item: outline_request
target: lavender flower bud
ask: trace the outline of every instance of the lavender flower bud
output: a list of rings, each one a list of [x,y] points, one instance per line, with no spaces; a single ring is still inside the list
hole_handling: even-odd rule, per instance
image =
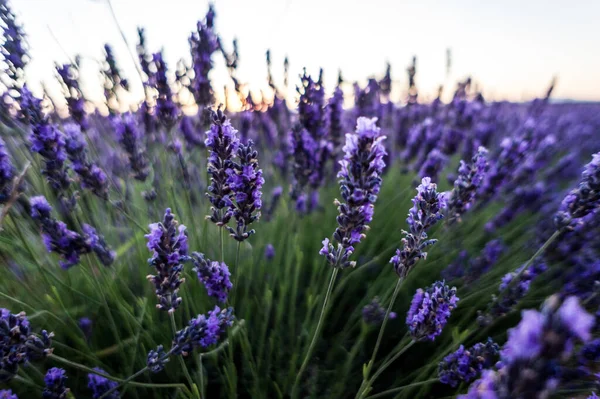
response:
[[[586,165],[581,177],[581,180],[578,188],[574,189],[565,197],[555,218],[555,222],[558,228],[564,228],[568,226],[572,219],[578,219],[585,216],[600,206],[600,152],[594,154],[591,162]]]
[[[363,307],[362,312],[362,318],[365,323],[369,325],[377,326],[382,323],[386,313],[386,309],[382,307],[377,296],[370,303]],[[390,312],[388,318],[391,319],[395,319],[398,315],[394,312]]]
[[[450,288],[443,282],[438,281],[426,290],[418,289],[412,301],[411,306],[407,314],[406,323],[414,340],[426,340],[433,341],[441,332],[457,303],[459,299],[456,295],[456,288]]]
[[[310,181],[316,181],[316,176],[315,171],[318,166],[318,160],[317,156],[318,150],[318,145],[308,131],[300,126],[295,126],[291,131],[289,138],[289,149],[292,160],[292,167],[293,179],[292,183],[291,198],[296,201],[296,208],[299,210],[305,209],[306,201],[305,193],[303,191]]]
[[[96,374],[90,373],[88,376],[88,388],[92,391],[92,395],[93,399],[98,399],[104,395],[104,394],[118,386],[118,383]],[[104,398],[108,399],[120,399],[120,392],[115,390],[109,395]],[[108,375],[103,369],[99,368],[94,368],[95,371],[102,373]]]
[[[154,350],[150,350],[147,357],[147,365],[152,373],[158,373],[164,369],[165,365],[169,360],[167,356],[165,359],[166,352],[164,350],[162,345],[160,345]]]
[[[112,122],[118,140],[128,155],[131,169],[133,173],[134,178],[140,181],[145,181],[149,173],[149,167],[145,152],[142,143],[142,137],[133,114],[129,113],[119,117],[113,117]]]
[[[115,254],[108,247],[104,241],[104,238],[96,233],[95,229],[87,225],[83,225],[84,235],[68,229],[65,223],[57,220],[51,217],[52,208],[43,196],[30,197],[31,213],[32,218],[40,225],[42,232],[42,238],[46,247],[49,252],[55,252],[60,255],[61,259],[59,263],[63,269],[67,269],[79,263],[80,256],[94,251],[103,264],[107,266],[113,262]]]
[[[78,325],[81,330],[86,338],[87,339],[91,338],[93,323],[91,319],[87,317],[83,317],[78,320]]]
[[[83,130],[87,130],[89,127],[89,123],[85,108],[85,100],[78,81],[79,75],[79,70],[77,64],[68,64],[58,65],[57,63],[56,68],[57,72],[63,87],[63,91],[71,117]]]
[[[446,356],[440,363],[438,369],[438,374],[440,382],[455,387],[460,383],[465,382],[471,382],[480,376],[483,369],[493,365],[499,353],[499,346],[490,338],[484,343],[478,343],[466,350],[462,344],[458,350]]]
[[[54,367],[47,371],[44,379],[45,383],[45,387],[42,393],[42,399],[66,399],[69,390],[66,386],[66,382],[67,378],[66,373],[64,369]]]
[[[66,151],[71,162],[73,169],[80,177],[82,187],[89,189],[96,195],[101,198],[107,200],[108,198],[108,178],[102,169],[93,163],[89,162],[87,155],[87,144],[79,126],[74,124],[66,124],[64,128],[66,135]]]
[[[8,309],[0,308],[0,382],[5,382],[11,379],[17,374],[19,366],[27,362],[41,359],[53,351],[50,347],[52,334],[43,331],[41,339],[32,334],[29,322],[24,311],[17,314],[12,314]]]
[[[403,249],[396,249],[396,255],[392,257],[390,261],[400,278],[405,278],[412,269],[419,259],[425,259],[427,255],[423,250],[428,246],[433,244],[438,240],[428,239],[426,231],[438,221],[443,218],[443,211],[446,206],[446,200],[444,195],[437,192],[437,186],[426,176],[417,188],[417,194],[413,201],[413,206],[410,210],[407,220],[409,227],[409,231],[403,231],[405,238],[402,239]]]
[[[8,78],[8,89],[13,89],[17,91],[21,89],[25,76],[24,69],[30,59],[27,51],[26,36],[22,25],[18,24],[14,14],[8,4],[8,0],[0,2],[0,20],[2,21],[3,35],[3,39],[0,51],[4,62],[3,71]]]
[[[472,159],[471,163],[467,164],[461,160],[458,172],[458,176],[454,182],[454,188],[449,195],[448,202],[448,213],[449,217],[448,222],[450,225],[456,221],[460,222],[463,214],[471,208],[475,201],[476,194],[484,179],[488,166],[487,156],[488,152],[484,147],[479,147],[477,154]]]
[[[358,119],[356,133],[346,135],[346,143],[343,149],[345,153],[344,159],[340,161],[341,168],[338,175],[343,203],[336,201],[339,213],[337,218],[338,224],[333,236],[339,245],[337,249],[327,241],[327,247],[324,246],[320,253],[326,256],[331,266],[344,268],[356,264],[347,260],[352,253],[355,245],[359,243],[373,218],[375,204],[382,182],[381,176],[385,165],[383,159],[386,153],[383,143],[386,137],[381,134],[379,129],[376,125],[376,119],[361,118]]]
[[[155,87],[158,93],[158,96],[156,100],[156,115],[161,123],[168,129],[174,126],[179,116],[180,111],[177,105],[173,100],[173,94],[168,82],[166,74],[167,72],[167,67],[162,56],[162,52],[158,52],[153,55],[153,62],[155,71],[149,80],[149,84]]]
[[[251,235],[255,233],[255,229],[248,230],[249,226],[260,218],[260,210],[262,207],[262,187],[265,182],[258,164],[258,153],[253,147],[253,142],[249,140],[248,145],[240,144],[237,151],[239,162],[232,161],[229,168],[226,172],[228,176],[226,183],[232,192],[230,209],[237,224],[236,229],[226,226],[232,238],[238,241],[244,241]]]
[[[267,261],[271,261],[275,256],[275,249],[272,244],[269,243],[265,248],[265,250],[264,255],[265,253],[265,258]]]
[[[17,395],[12,393],[12,391],[10,390],[0,390],[0,399],[19,399]]]
[[[155,285],[155,292],[159,300],[157,308],[161,310],[166,310],[173,313],[182,300],[178,295],[179,287],[185,280],[180,276],[183,269],[183,264],[188,258],[188,247],[186,229],[184,225],[179,225],[175,217],[170,208],[167,208],[162,223],[154,223],[149,225],[150,233],[144,236],[148,239],[147,247],[154,254],[148,261],[149,265],[155,268],[157,274],[146,277]]]
[[[429,176],[432,182],[436,183],[438,178],[439,173],[440,173],[448,161],[448,157],[435,147],[434,149],[429,152],[425,161],[422,165],[417,175],[422,177]]]
[[[15,174],[15,170],[13,165],[9,157],[4,141],[0,137],[0,204],[6,203],[9,199],[11,195],[13,188],[13,181]]]
[[[228,170],[232,164],[232,160],[238,149],[239,145],[239,140],[237,136],[237,132],[231,125],[221,110],[212,113],[213,122],[209,131],[206,132],[206,137],[205,144],[209,151],[208,165],[207,167],[210,178],[210,184],[206,193],[212,205],[211,209],[212,215],[208,216],[209,220],[221,227],[227,224],[233,214],[231,208],[232,204],[232,190],[229,184],[229,179]]]
[[[191,320],[188,326],[177,332],[173,341],[173,346],[172,350],[175,355],[181,355],[186,356],[196,348],[201,347],[206,348],[216,344],[226,335],[226,329],[232,325],[234,320],[233,309],[231,308],[221,310],[217,305],[215,308],[206,315],[199,315]]]
[[[198,278],[204,285],[209,296],[216,298],[219,302],[224,303],[227,301],[228,294],[232,287],[233,286],[230,280],[231,275],[226,264],[221,262],[207,260],[204,255],[200,253],[195,252],[191,254],[194,265],[193,271],[197,273]]]
[[[31,151],[39,153],[44,160],[44,167],[41,172],[47,179],[51,187],[56,193],[61,194],[68,189],[70,182],[66,167],[64,163],[67,157],[65,150],[65,140],[64,136],[50,121],[47,115],[43,114],[40,104],[41,100],[34,97],[28,89],[24,87],[22,93],[22,101],[21,103],[22,111],[30,125],[31,129],[30,141],[31,145]]]
[[[192,68],[194,72],[194,79],[190,86],[190,90],[199,105],[204,107],[212,104],[214,100],[209,74],[213,66],[212,56],[219,48],[218,38],[213,29],[214,11],[210,6],[205,22],[199,21],[197,25],[197,30],[193,32],[189,40],[191,54],[192,56]]]
[[[338,85],[335,90],[327,105],[329,120],[329,136],[332,143],[334,155],[337,155],[340,150],[344,128],[342,120],[343,112],[343,106],[344,98],[343,93],[339,85]]]

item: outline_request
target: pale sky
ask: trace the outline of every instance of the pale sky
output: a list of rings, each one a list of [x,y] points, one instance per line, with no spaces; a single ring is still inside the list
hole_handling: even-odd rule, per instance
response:
[[[445,84],[447,95],[454,89],[456,80],[470,75],[481,86],[485,97],[495,99],[526,100],[543,93],[554,75],[559,77],[554,97],[584,100],[600,100],[600,0],[505,0],[501,1],[467,0],[216,0],[216,28],[227,48],[231,48],[231,39],[238,37],[240,53],[239,79],[256,91],[266,85],[265,50],[271,49],[276,83],[281,83],[283,58],[288,54],[290,61],[290,96],[303,66],[316,75],[319,67],[324,67],[327,90],[332,90],[340,67],[347,81],[365,81],[370,76],[383,74],[387,60],[391,63],[397,98],[407,85],[406,69],[413,55],[417,55],[417,83],[421,96],[431,98],[440,84]],[[53,65],[79,53],[88,60],[84,67],[88,85],[83,89],[92,96],[100,95],[101,90],[93,59],[102,59],[104,42],[112,43],[121,68],[135,87],[133,97],[141,95],[134,67],[105,0],[12,0],[11,5],[28,34],[33,59],[27,70],[30,85],[43,81],[56,90]],[[204,0],[113,0],[112,5],[134,53],[137,39],[136,26],[145,26],[150,52],[164,48],[168,66],[174,70],[178,58],[189,57],[188,37],[198,20],[204,17],[209,2]],[[217,90],[230,83],[220,55],[215,54],[216,68],[212,75],[214,86]],[[445,69],[446,48],[452,48],[452,71],[448,78]]]

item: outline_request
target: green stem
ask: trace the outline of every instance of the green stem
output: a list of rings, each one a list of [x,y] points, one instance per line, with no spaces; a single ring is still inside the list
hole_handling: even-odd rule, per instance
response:
[[[389,360],[382,365],[374,374],[373,376],[368,383],[368,384],[366,388],[367,390],[371,384],[372,385],[377,378],[395,361],[417,342],[413,339]]]
[[[310,344],[306,355],[299,371],[296,377],[295,382],[292,389],[292,399],[297,398],[298,394],[299,384],[310,359],[318,338],[328,306],[329,299],[335,282],[336,277],[339,271],[339,268],[334,268],[332,272],[328,287],[319,319],[318,323]]]
[[[237,245],[235,262],[234,266],[235,270],[235,276],[233,292],[233,301],[232,301],[235,305],[235,300],[237,292],[237,288],[239,284],[240,280],[239,279],[239,270],[240,268],[239,261],[241,242],[239,241],[238,240]]]
[[[436,382],[439,380],[436,378],[410,384],[400,387],[384,391],[380,393],[370,396],[369,396],[365,399],[374,399],[397,393],[407,388],[409,388],[426,385],[432,383]]]
[[[186,379],[188,382],[193,391],[194,385],[194,383],[188,370],[184,360],[181,356],[177,356],[178,360],[183,371]],[[169,313],[171,324],[172,330],[174,337],[174,339],[177,331],[174,315],[174,312],[170,311],[167,313]],[[199,394],[195,396],[199,398]]]
[[[224,227],[220,227],[220,234],[219,232],[220,240],[220,257],[221,262],[224,262]]]
[[[381,343],[387,322],[400,288],[403,280],[402,278],[399,278],[394,290],[390,303],[386,311],[386,313],[379,331],[378,337],[370,360],[363,374],[363,382],[356,396],[358,398],[362,397],[363,386],[369,381],[369,377],[370,371],[374,364],[379,347]]]

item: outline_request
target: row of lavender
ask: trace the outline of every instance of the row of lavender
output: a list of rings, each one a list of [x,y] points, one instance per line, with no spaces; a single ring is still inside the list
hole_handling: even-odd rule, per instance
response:
[[[75,63],[56,67],[68,106],[69,118],[61,121],[48,102],[36,98],[23,83],[27,54],[23,31],[3,1],[5,85],[3,109],[6,137],[0,148],[2,221],[10,214],[25,224],[27,212],[41,231],[46,248],[60,257],[59,263],[65,270],[79,264],[83,255],[93,253],[105,267],[119,261],[107,242],[117,242],[74,216],[87,190],[125,215],[132,195],[141,195],[148,204],[162,202],[166,184],[160,172],[166,168],[176,172],[175,186],[199,209],[205,205],[201,193],[206,193],[212,207],[207,218],[220,229],[220,261],[212,261],[200,252],[189,253],[187,233],[168,208],[161,223],[150,224],[147,242],[158,309],[169,313],[174,335],[169,351],[160,346],[148,353],[147,366],[129,377],[118,378],[55,355],[51,348],[52,333],[32,334],[26,315],[2,309],[0,361],[2,381],[24,382],[18,367],[46,358],[89,372],[89,386],[95,398],[117,396],[124,385],[179,389],[186,398],[202,395],[182,359],[196,350],[226,343],[226,333],[244,324],[233,317],[233,310],[242,298],[230,294],[241,270],[236,259],[234,280],[224,260],[223,242],[225,230],[238,244],[248,240],[259,217],[270,220],[283,196],[289,195],[294,211],[305,216],[323,211],[319,195],[338,177],[341,199],[335,202],[339,214],[332,238],[325,238],[320,253],[332,269],[321,312],[290,393],[298,398],[329,310],[329,301],[341,270],[357,266],[355,251],[368,232],[386,172],[395,167],[416,176],[417,193],[407,219],[408,229],[390,262],[398,277],[386,310],[375,301],[363,310],[365,320],[380,327],[356,397],[369,395],[377,378],[414,344],[438,339],[458,303],[457,290],[440,281],[416,292],[405,320],[411,338],[379,363],[378,354],[398,293],[417,265],[426,259],[426,248],[436,243],[427,233],[451,229],[493,203],[504,205],[484,226],[491,235],[525,214],[535,214],[533,247],[540,249],[524,264],[502,278],[498,292],[471,323],[488,326],[517,307],[536,277],[549,274],[561,284],[559,292],[546,301],[541,311],[526,310],[519,325],[510,331],[502,349],[492,340],[459,347],[439,364],[439,381],[453,387],[474,381],[466,397],[545,397],[563,390],[590,391],[594,386],[599,341],[594,340],[595,318],[585,310],[598,310],[598,207],[600,200],[600,159],[597,135],[600,123],[597,106],[549,104],[550,93],[530,104],[486,103],[480,93],[472,93],[469,79],[459,84],[451,103],[419,104],[415,85],[416,59],[409,69],[408,97],[403,107],[391,101],[391,70],[381,80],[371,79],[363,89],[356,84],[354,107],[343,110],[343,79],[329,100],[325,96],[322,72],[318,79],[302,74],[297,113],[291,111],[270,76],[270,54],[266,55],[273,101],[255,104],[236,78],[237,46],[227,54],[215,31],[212,7],[190,38],[191,63],[178,68],[172,83],[161,53],[148,54],[142,29],[139,33],[138,56],[146,98],[137,110],[121,114],[120,95],[129,88],[108,45],[103,70],[107,116],[88,114]],[[212,298],[227,305],[191,319],[188,326],[178,330],[173,316],[182,302],[183,271],[188,262]],[[214,52],[223,53],[243,109],[228,120],[221,110],[209,112],[215,98],[209,77]],[[464,251],[441,275],[457,285],[477,280],[491,269],[504,248],[498,239],[488,242],[481,256],[470,260]],[[179,359],[186,384],[146,384],[133,381],[148,370],[160,374],[171,357]],[[51,368],[46,375],[43,397],[60,398],[70,395],[64,369]],[[25,158],[39,167],[47,185],[43,186],[30,177]],[[191,93],[199,110],[195,115],[184,115],[184,93]],[[273,190],[266,207],[262,202],[262,189],[265,184]],[[61,218],[53,218],[51,204],[39,193],[46,193]],[[437,190],[446,180],[454,187],[446,193]],[[174,155],[167,159],[159,155],[167,147]],[[289,191],[268,181],[289,183]],[[17,150],[26,141],[31,153]],[[356,132],[343,136],[356,122]],[[431,229],[443,219],[443,228]],[[0,391],[6,397],[16,396],[8,391]]]

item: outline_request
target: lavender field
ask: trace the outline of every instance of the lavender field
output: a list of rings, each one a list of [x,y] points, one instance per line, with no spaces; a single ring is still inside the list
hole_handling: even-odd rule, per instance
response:
[[[100,103],[88,100],[77,54],[71,63],[56,63],[55,77],[62,90],[63,102],[30,88],[27,69],[33,57],[28,47],[27,30],[7,0],[0,0],[1,40],[0,167],[0,399],[147,398],[457,398],[472,399],[595,398],[600,384],[600,103],[554,101],[552,95],[560,78],[529,102],[489,101],[468,76],[443,89],[453,96],[426,101],[419,95],[417,58],[407,59],[403,71],[384,65],[361,83],[347,82],[339,71],[293,73],[285,57],[282,76],[275,76],[271,54],[266,51],[266,88],[260,97],[252,94],[237,73],[240,61],[237,43],[223,43],[216,24],[219,8],[211,6],[189,35],[189,52],[178,65],[167,65],[163,50],[148,46],[145,33],[158,27],[139,28],[133,52],[138,74],[126,76],[110,43],[98,68],[104,95]],[[217,60],[224,64],[233,90],[224,96],[211,79]],[[132,82],[143,83],[145,99],[131,102]],[[332,92],[325,89],[325,78],[338,83]]]

